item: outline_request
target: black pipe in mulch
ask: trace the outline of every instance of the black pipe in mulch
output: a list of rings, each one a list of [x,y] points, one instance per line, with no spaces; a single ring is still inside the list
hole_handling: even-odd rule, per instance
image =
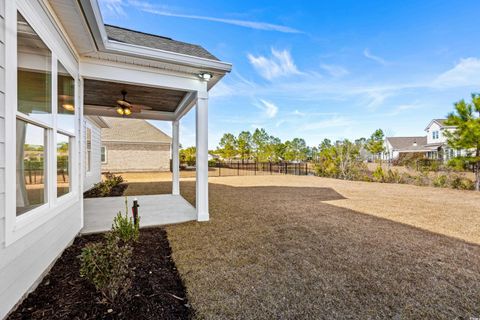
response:
[[[90,283],[79,275],[80,262],[79,257],[81,250],[86,244],[103,240],[103,235],[99,234],[77,237],[72,245],[67,248],[41,283],[8,318],[9,320],[24,319],[147,319],[191,319],[194,313],[187,300],[185,288],[173,261],[171,257],[171,249],[164,229],[160,228],[141,229],[139,241],[134,247],[131,268],[135,271],[131,287],[126,294],[117,298],[113,304],[106,302]]]

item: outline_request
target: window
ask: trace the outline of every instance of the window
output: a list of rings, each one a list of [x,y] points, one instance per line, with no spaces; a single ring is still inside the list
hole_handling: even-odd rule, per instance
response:
[[[17,136],[16,145],[16,190],[17,194],[16,199],[16,215],[19,216],[32,209],[42,205],[48,202],[48,193],[46,189],[47,177],[46,170],[47,166],[46,145],[47,138],[45,129],[30,123],[17,119],[16,124],[16,132]]]
[[[63,134],[57,133],[57,198],[67,194],[71,191],[71,181],[70,177],[71,165],[71,145],[70,140],[72,139],[68,136]]]
[[[91,172],[91,157],[92,139],[92,129],[87,127],[86,132],[86,172]]]
[[[101,148],[101,163],[105,164],[106,162],[107,164],[106,148],[107,147],[103,146]]]
[[[56,64],[58,65],[57,84],[57,106],[58,110],[57,115],[57,124],[58,128],[63,130],[67,132],[74,133],[75,129],[75,104],[74,100],[75,84],[74,78],[70,75],[62,64],[59,62]]]
[[[432,134],[432,138],[435,139],[439,139],[439,131],[433,131]]]
[[[21,215],[48,202],[48,160],[49,142],[48,135],[52,125],[51,82],[51,52],[48,48],[23,17],[18,12],[17,17],[17,54],[18,58],[17,71],[17,98],[16,143],[16,216]]]

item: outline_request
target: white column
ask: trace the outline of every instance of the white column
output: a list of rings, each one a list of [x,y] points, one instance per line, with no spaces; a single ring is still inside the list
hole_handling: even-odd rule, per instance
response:
[[[197,221],[209,221],[208,195],[208,93],[204,92],[199,92],[196,109],[196,201]]]
[[[173,120],[172,123],[172,195],[180,195],[179,178],[179,120]]]

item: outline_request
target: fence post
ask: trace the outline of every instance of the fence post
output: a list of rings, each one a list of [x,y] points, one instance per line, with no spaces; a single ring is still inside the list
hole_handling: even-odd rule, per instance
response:
[[[272,176],[272,166],[271,162],[269,162],[269,167],[270,173]]]
[[[217,164],[219,171],[219,178],[221,175],[221,163],[217,163]]]
[[[286,162],[285,163],[285,174],[289,173],[288,172],[288,166]]]
[[[239,172],[240,168],[240,164],[241,163],[237,162],[237,176],[240,176],[240,170]]]
[[[254,175],[256,175],[257,167],[257,163],[255,160],[254,165]]]
[[[308,175],[308,162],[306,162],[305,165],[305,175]]]

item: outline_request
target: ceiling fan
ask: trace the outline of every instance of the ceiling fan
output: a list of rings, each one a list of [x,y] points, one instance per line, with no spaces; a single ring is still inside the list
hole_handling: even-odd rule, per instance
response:
[[[143,110],[149,110],[153,109],[151,107],[135,104],[133,104],[127,100],[126,99],[127,91],[122,89],[121,93],[123,97],[123,98],[116,101],[117,103],[116,112],[120,115],[125,116],[129,116],[133,113],[139,113]]]

